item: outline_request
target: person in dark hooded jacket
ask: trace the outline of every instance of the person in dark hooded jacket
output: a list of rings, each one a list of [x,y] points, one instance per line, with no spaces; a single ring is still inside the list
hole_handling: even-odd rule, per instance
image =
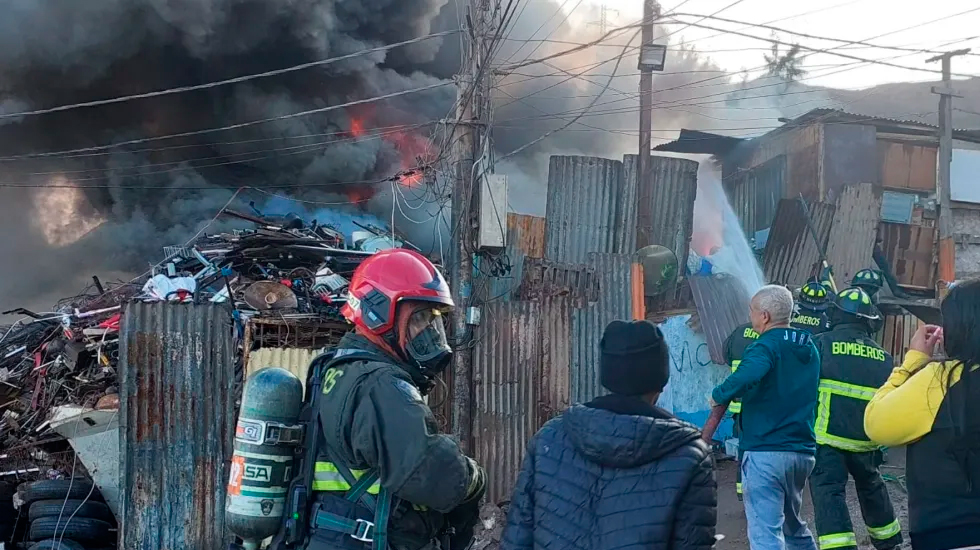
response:
[[[654,406],[669,377],[669,355],[660,329],[646,321],[631,322],[613,321],[605,330],[601,343],[600,377],[602,385],[612,393],[585,404],[577,404],[546,424],[531,441],[514,492],[500,550],[550,548],[595,550],[621,548],[709,550],[715,542],[717,492],[710,451],[697,428]]]

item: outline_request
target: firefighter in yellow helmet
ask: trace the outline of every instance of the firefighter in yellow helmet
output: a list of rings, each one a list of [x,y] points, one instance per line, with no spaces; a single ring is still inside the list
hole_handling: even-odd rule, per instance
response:
[[[858,547],[845,496],[848,477],[853,477],[863,517],[872,542],[877,550],[896,548],[902,541],[901,529],[884,483],[878,469],[882,461],[881,448],[866,435],[863,421],[865,408],[879,387],[887,380],[893,366],[891,355],[884,351],[871,337],[873,324],[881,317],[867,292],[854,286],[839,293],[830,312],[831,330],[813,338],[821,357],[821,374],[815,430],[817,443],[816,464],[809,481],[820,550],[850,549]]]
[[[808,331],[812,336],[830,330],[826,312],[829,301],[829,296],[826,286],[814,279],[805,284],[799,291],[798,302],[798,311],[792,319],[791,326],[796,329]]]

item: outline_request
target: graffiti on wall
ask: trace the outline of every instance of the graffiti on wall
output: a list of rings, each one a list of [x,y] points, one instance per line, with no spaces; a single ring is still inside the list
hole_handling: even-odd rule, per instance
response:
[[[727,366],[715,364],[711,360],[707,344],[702,334],[695,333],[687,324],[691,316],[680,316],[670,318],[660,325],[668,346],[671,361],[670,380],[660,404],[676,414],[708,412],[707,397],[711,390],[725,378],[730,371]]]

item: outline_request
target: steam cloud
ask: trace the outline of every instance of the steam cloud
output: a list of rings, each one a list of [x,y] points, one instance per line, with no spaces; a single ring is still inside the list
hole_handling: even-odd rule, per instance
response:
[[[181,243],[203,226],[240,186],[264,187],[305,200],[339,203],[349,197],[372,198],[369,202],[330,210],[367,211],[389,221],[392,207],[386,185],[323,185],[384,179],[413,162],[403,145],[431,132],[432,125],[392,139],[350,139],[356,122],[365,129],[428,123],[445,118],[456,96],[452,85],[363,106],[175,140],[158,141],[85,154],[0,160],[0,182],[33,186],[0,189],[0,226],[6,234],[0,241],[4,267],[0,275],[0,305],[40,306],[72,292],[90,275],[136,274],[158,259],[161,245]],[[10,0],[0,21],[0,113],[10,113],[214,81],[341,55],[461,26],[455,3],[436,0],[106,0],[95,2],[60,2],[53,0]],[[265,119],[433,84],[449,79],[460,68],[459,36],[447,36],[312,69],[200,91],[16,119],[0,119],[0,155],[5,157],[83,148]],[[494,145],[505,154],[563,123],[578,109],[584,109],[605,83],[631,31],[603,46],[495,77]],[[636,49],[627,52],[611,85],[590,116],[496,167],[511,176],[511,204],[519,209],[542,214],[548,154],[570,153],[618,157],[636,148],[637,91]],[[570,44],[522,41],[535,35],[559,42],[598,38],[598,29],[570,25],[554,0],[529,0],[502,46],[497,61],[539,57],[569,48]],[[672,45],[667,72],[656,78],[657,103],[712,93],[720,88],[682,89],[687,84],[725,73],[694,51]],[[657,110],[654,128],[694,127],[708,129],[721,124],[704,115],[716,107]],[[418,246],[439,250],[432,220],[419,225],[397,223]],[[52,235],[78,235],[90,229],[93,221],[104,222],[74,244],[52,243]],[[281,201],[245,193],[262,208],[282,209]],[[571,78],[560,69],[576,73],[604,60],[581,78]],[[726,77],[715,84],[731,87]]]

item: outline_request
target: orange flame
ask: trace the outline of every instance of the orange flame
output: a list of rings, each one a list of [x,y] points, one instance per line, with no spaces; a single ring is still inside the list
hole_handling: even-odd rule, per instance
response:
[[[364,134],[364,130],[363,121],[360,119],[351,117],[350,126],[350,133],[356,138],[361,138]]]
[[[421,171],[412,171],[399,175],[399,184],[409,187],[416,187],[421,184],[423,179],[423,175]]]

